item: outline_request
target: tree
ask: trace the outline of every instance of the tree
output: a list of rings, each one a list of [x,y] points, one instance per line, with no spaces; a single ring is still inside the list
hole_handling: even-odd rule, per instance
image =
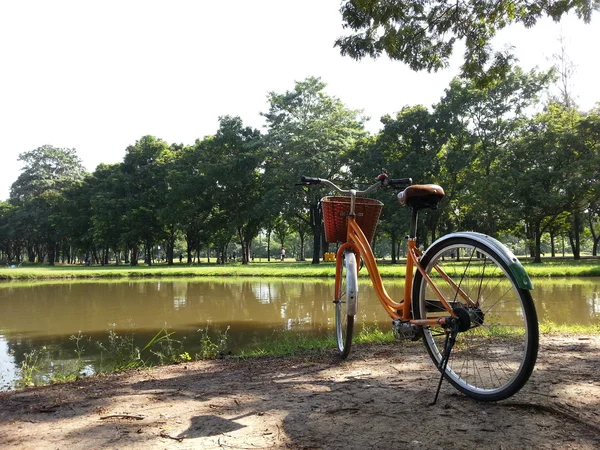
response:
[[[19,216],[25,220],[27,234],[25,238],[29,243],[29,260],[37,258],[41,262],[47,254],[50,265],[54,265],[60,245],[60,208],[64,201],[64,192],[77,183],[82,181],[86,172],[74,149],[55,148],[49,145],[45,145],[34,150],[23,153],[19,156],[19,160],[25,163],[21,173],[11,187],[10,202],[20,207]]]
[[[572,11],[585,22],[589,23],[593,11],[599,9],[599,0],[575,0],[567,2],[548,2],[544,0],[469,0],[461,2],[442,0],[407,1],[393,0],[382,1],[374,0],[346,0],[341,7],[343,24],[352,34],[338,38],[334,45],[340,48],[341,54],[357,59],[367,56],[375,58],[383,54],[407,64],[414,70],[436,71],[447,66],[457,41],[464,41],[465,49],[461,74],[467,78],[477,78],[482,81],[495,79],[506,74],[511,58],[509,54],[493,51],[490,44],[497,31],[513,24],[522,24],[529,28],[535,25],[539,19],[547,16],[558,22],[568,12]]]
[[[593,255],[597,254],[600,237],[595,228],[600,212],[600,107],[581,115],[581,119],[578,123],[577,132],[577,139],[573,149],[571,163],[576,167],[567,184],[566,189],[570,196],[573,214],[583,223],[583,215],[587,215],[588,223],[593,240]],[[578,233],[580,229],[575,227],[570,234],[570,240],[577,244],[579,238]]]
[[[454,79],[440,101],[435,107],[435,121],[438,125],[440,150],[439,155],[440,177],[437,181],[446,189],[447,202],[453,206],[442,220],[449,222],[453,220],[460,222],[460,227],[496,235],[514,221],[501,205],[507,183],[498,174],[498,162],[504,153],[506,147],[519,133],[527,119],[526,110],[537,102],[541,93],[551,80],[551,73],[525,72],[515,66],[503,79],[493,81],[482,87],[469,80]]]
[[[13,262],[16,258],[18,263],[19,253],[15,247],[14,233],[12,219],[17,208],[7,202],[0,201],[0,261],[2,261],[4,256],[6,262]]]
[[[133,145],[128,147],[122,166],[123,174],[125,207],[127,211],[124,221],[124,239],[132,249],[131,265],[137,265],[138,257],[138,246],[143,243],[145,250],[145,263],[152,264],[152,249],[155,243],[166,236],[159,214],[166,205],[166,193],[168,189],[165,171],[166,166],[173,156],[173,152],[167,143],[152,136],[144,136]]]
[[[194,259],[194,252],[198,255],[202,243],[208,244],[210,239],[209,222],[213,208],[214,202],[213,198],[214,192],[210,189],[211,183],[207,172],[208,168],[209,149],[207,144],[213,137],[197,140],[193,146],[183,148],[180,155],[174,162],[174,167],[169,172],[169,184],[173,200],[169,204],[171,214],[178,218],[180,229],[186,241],[187,264],[191,264]]]
[[[322,217],[319,204],[320,192],[303,190],[294,186],[303,175],[334,179],[339,176],[347,162],[346,154],[365,133],[363,123],[359,116],[360,112],[346,108],[339,99],[327,95],[324,91],[326,85],[318,78],[310,77],[303,81],[296,83],[294,90],[280,94],[272,92],[268,95],[270,107],[268,112],[263,114],[267,121],[268,133],[266,137],[267,153],[265,168],[266,189],[269,193],[269,199],[279,205],[279,212],[291,221],[295,217],[308,222],[313,234],[313,264],[320,263]]]
[[[284,218],[280,217],[276,221],[274,227],[274,233],[281,247],[284,248],[286,244],[286,241],[291,233],[292,229],[287,221]]]
[[[57,148],[49,145],[45,145],[31,151],[20,154],[18,160],[24,163],[21,173],[11,187],[10,200],[13,204],[19,204],[29,199],[39,196],[48,191],[60,192],[69,187],[75,182],[83,180],[86,172],[75,149]]]
[[[362,180],[370,185],[381,171],[385,172],[393,178],[404,177],[411,177],[414,183],[422,184],[435,182],[440,169],[437,155],[440,147],[435,116],[422,105],[418,105],[411,107],[405,107],[393,118],[387,115],[381,119],[384,127],[374,142],[364,148],[362,154],[352,153],[353,158],[351,163],[353,178],[363,178],[357,176],[360,171],[367,176]],[[406,234],[407,220],[406,212],[399,208],[392,196],[383,194],[380,198],[386,205],[383,211],[381,229],[390,236],[392,243],[392,261],[396,263],[396,242]],[[435,219],[419,229],[420,242],[426,241],[428,231],[434,236],[437,223],[433,212],[428,211],[422,216]]]
[[[572,78],[576,70],[576,65],[569,59],[567,52],[564,37],[560,36],[558,40],[560,44],[560,53],[551,55],[554,62],[553,69],[557,76],[557,87],[559,92],[559,96],[553,96],[552,101],[559,103],[567,107],[577,107],[571,88]]]
[[[576,125],[579,119],[576,110],[552,103],[546,111],[532,119],[522,136],[510,144],[505,155],[499,165],[502,169],[500,177],[511,189],[505,189],[503,207],[515,209],[526,226],[527,237],[534,250],[535,262],[541,262],[541,237],[564,211],[579,207],[571,205],[576,196],[571,194],[568,187],[572,185],[571,181],[579,171],[580,162],[574,151],[577,137],[575,133]]]
[[[308,224],[309,222],[305,217],[301,218],[297,217],[291,224],[291,229],[298,234],[299,244],[299,253],[297,257],[298,261],[305,261],[305,242],[306,236],[311,230]]]
[[[116,264],[120,264],[120,249],[128,251],[127,244],[124,237],[126,232],[125,223],[129,213],[126,193],[127,179],[124,173],[122,163],[110,165],[102,164],[97,167],[92,176],[88,180],[89,200],[88,200],[91,216],[92,245],[86,248],[86,253],[101,244],[103,256],[101,260],[102,265],[107,264],[109,248],[113,250],[116,256]]]
[[[220,118],[220,126],[214,138],[207,142],[208,155],[207,164],[207,169],[215,204],[219,208],[216,212],[220,218],[218,223],[222,224],[224,229],[230,226],[234,229],[238,237],[242,251],[242,264],[248,264],[251,259],[251,242],[258,234],[263,216],[261,209],[257,208],[264,193],[263,176],[261,169],[264,158],[261,135],[258,130],[243,126],[242,120],[238,117],[225,116]]]

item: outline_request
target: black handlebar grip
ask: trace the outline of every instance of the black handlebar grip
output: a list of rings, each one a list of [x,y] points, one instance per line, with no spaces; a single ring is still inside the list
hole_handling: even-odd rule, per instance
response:
[[[391,186],[395,186],[399,185],[408,186],[412,184],[412,178],[401,178],[399,179],[388,179],[387,178],[386,183]]]
[[[322,181],[319,178],[302,176],[300,182],[304,184],[318,184]]]

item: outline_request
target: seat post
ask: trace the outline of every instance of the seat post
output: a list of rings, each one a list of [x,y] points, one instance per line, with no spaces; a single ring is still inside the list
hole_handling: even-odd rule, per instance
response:
[[[410,228],[409,235],[409,239],[416,239],[417,228],[418,216],[418,209],[413,207],[411,210]]]

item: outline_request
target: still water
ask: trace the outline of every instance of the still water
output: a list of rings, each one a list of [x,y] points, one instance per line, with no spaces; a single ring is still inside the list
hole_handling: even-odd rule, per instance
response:
[[[191,354],[200,340],[199,329],[208,330],[211,334],[227,332],[227,348],[235,353],[262,340],[276,337],[279,330],[326,336],[333,328],[333,305],[330,299],[333,291],[333,280],[282,280],[229,279],[194,279],[87,282],[0,282],[0,390],[5,390],[13,384],[25,355],[36,349],[51,348],[55,359],[74,359],[77,346],[73,336],[84,336],[86,340],[84,358],[91,362],[101,354],[97,343],[106,341],[109,330],[122,335],[131,334],[141,348],[162,328],[169,329],[174,339],[186,341]],[[600,279],[535,280],[534,298],[540,322],[553,322],[557,324],[595,324],[600,322]],[[378,323],[383,330],[389,329],[389,319],[383,311],[373,290],[365,279],[361,286],[359,318],[364,323]],[[401,299],[403,294],[403,282],[386,281],[386,287],[392,298]]]

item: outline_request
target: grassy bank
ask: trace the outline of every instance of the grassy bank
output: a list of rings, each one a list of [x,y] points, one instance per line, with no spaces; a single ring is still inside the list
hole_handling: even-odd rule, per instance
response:
[[[324,263],[314,265],[309,262],[292,262],[288,263],[272,262],[254,262],[247,265],[232,263],[221,265],[206,263],[190,266],[184,264],[143,266],[134,267],[128,266],[95,266],[91,267],[60,265],[51,267],[46,265],[32,265],[13,268],[0,268],[0,280],[92,279],[101,278],[196,277],[254,277],[333,278],[335,274],[335,263]],[[600,277],[600,259],[569,260],[553,259],[540,264],[525,262],[524,266],[531,277]],[[405,273],[404,265],[382,262],[379,267],[382,277],[387,278],[404,277]],[[368,276],[366,269],[361,272],[361,276]]]
[[[14,381],[14,388],[50,384],[56,382],[71,381],[86,375],[114,373],[132,369],[147,369],[165,364],[182,363],[194,360],[201,360],[221,358],[225,355],[241,358],[252,358],[264,356],[286,357],[307,354],[322,354],[335,352],[336,344],[332,333],[321,337],[287,330],[277,331],[269,338],[254,342],[247,348],[233,353],[228,347],[228,329],[209,334],[207,328],[198,330],[200,337],[193,350],[185,346],[182,341],[178,340],[176,334],[161,330],[142,348],[135,345],[133,330],[123,334],[118,334],[113,330],[108,330],[108,339],[102,342],[94,342],[80,334],[70,338],[75,342],[74,359],[54,358],[50,349],[45,346],[25,354],[19,369],[19,378]],[[403,345],[421,345],[408,341],[396,341],[391,331],[383,331],[377,326],[363,325],[361,329],[355,331],[354,344]],[[558,335],[571,336],[600,335],[600,324],[592,325],[558,325],[551,323],[541,323],[540,328],[540,335]],[[92,346],[100,348],[102,352],[100,360],[92,361],[86,357],[86,349]]]

